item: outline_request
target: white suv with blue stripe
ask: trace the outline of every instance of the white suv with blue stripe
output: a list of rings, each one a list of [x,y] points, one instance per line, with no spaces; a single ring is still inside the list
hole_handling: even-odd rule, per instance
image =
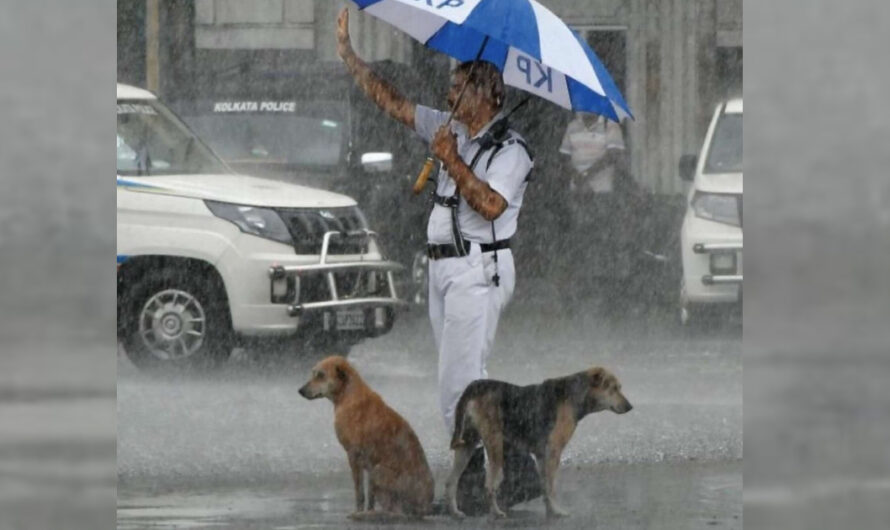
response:
[[[163,104],[150,92],[121,84],[117,85],[117,202],[118,336],[129,358],[139,367],[211,367],[228,358],[234,345],[242,339],[297,337],[296,344],[343,353],[362,338],[384,334],[392,327],[396,308],[405,304],[396,293],[392,274],[402,266],[383,259],[374,235],[353,198],[292,184],[235,174]]]

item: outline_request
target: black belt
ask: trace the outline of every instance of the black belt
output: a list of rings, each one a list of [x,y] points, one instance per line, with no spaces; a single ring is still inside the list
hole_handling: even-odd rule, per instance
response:
[[[427,244],[427,256],[431,259],[436,260],[446,258],[459,257],[458,249],[452,244]],[[490,243],[476,243],[480,248],[481,252],[490,252],[498,250],[510,248],[510,240],[506,239]],[[471,242],[464,240],[464,255],[469,254],[471,247]]]

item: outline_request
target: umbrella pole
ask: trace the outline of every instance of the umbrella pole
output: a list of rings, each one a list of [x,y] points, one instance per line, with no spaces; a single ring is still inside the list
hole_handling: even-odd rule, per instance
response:
[[[475,61],[471,66],[469,72],[457,99],[451,110],[449,117],[445,124],[447,127],[453,119],[456,108],[458,108],[468,84],[473,71],[482,54],[489,39],[490,38],[486,35],[478,52]],[[434,157],[428,156],[425,161],[412,189],[414,195],[418,195],[424,188],[433,169],[435,162]]]

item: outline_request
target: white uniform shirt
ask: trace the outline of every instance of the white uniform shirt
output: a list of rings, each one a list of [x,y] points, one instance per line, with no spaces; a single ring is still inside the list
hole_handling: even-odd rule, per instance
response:
[[[592,126],[588,127],[580,116],[576,116],[568,125],[560,149],[561,153],[570,155],[572,163],[578,173],[582,174],[606,154],[609,149],[619,149],[624,150],[625,146],[620,125],[609,121],[600,115]],[[613,190],[614,166],[609,166],[592,175],[583,185],[587,191],[602,192],[609,192]]]
[[[507,208],[494,222],[496,239],[502,240],[512,237],[516,231],[519,212],[527,185],[526,177],[534,165],[525,149],[515,141],[499,150],[487,169],[488,163],[495,148],[491,148],[480,156],[474,169],[475,176],[486,183],[506,200]],[[492,224],[469,206],[462,196],[458,208],[458,221],[464,238],[470,242],[492,242]],[[427,232],[428,242],[434,244],[452,244],[452,227],[451,208],[435,204],[428,223]],[[415,112],[415,131],[429,144],[440,127],[447,121],[450,114],[417,104]],[[496,120],[501,118],[500,113],[471,139],[465,125],[452,120],[450,126],[457,139],[457,150],[462,160],[469,166],[480,147],[478,141]],[[456,184],[445,169],[441,168],[438,175],[436,194],[449,197],[455,194]],[[514,131],[511,138],[522,139]]]

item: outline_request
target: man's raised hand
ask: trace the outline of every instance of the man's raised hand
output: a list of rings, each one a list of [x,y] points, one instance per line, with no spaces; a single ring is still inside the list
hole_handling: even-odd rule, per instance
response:
[[[361,58],[354,52],[349,35],[349,16],[347,8],[343,8],[339,14],[337,24],[337,50],[339,55],[344,62],[347,70],[354,78],[357,84],[370,100],[392,117],[409,127],[414,128],[414,116],[415,104],[407,100],[390,84],[375,74]]]
[[[352,47],[349,32],[349,15],[348,8],[343,7],[338,17],[337,40],[338,38],[338,54],[348,65],[348,60],[354,56],[354,51]]]

